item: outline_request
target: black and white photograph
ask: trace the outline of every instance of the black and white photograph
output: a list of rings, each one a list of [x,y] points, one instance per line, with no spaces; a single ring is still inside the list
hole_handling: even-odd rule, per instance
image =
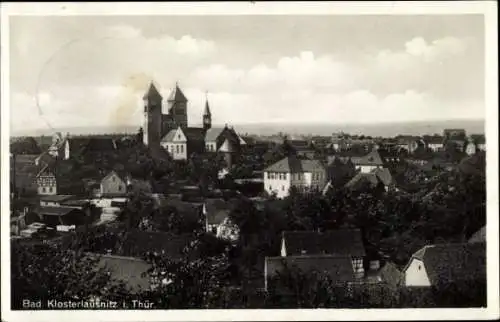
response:
[[[2,217],[2,320],[55,320],[60,313],[68,319],[95,317],[101,320],[259,320],[312,318],[317,319],[384,319],[386,313],[401,319],[499,319],[498,268],[498,67],[496,2],[301,2],[239,3],[102,3],[2,4]]]

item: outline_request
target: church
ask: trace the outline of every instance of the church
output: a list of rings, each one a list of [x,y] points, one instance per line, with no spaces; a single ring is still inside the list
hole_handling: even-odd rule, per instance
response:
[[[151,82],[147,91],[143,98],[144,106],[143,143],[151,149],[163,148],[171,155],[174,160],[187,160],[194,153],[221,153],[224,157],[228,167],[232,166],[240,153],[242,146],[247,143],[240,137],[232,127],[212,127],[212,116],[207,98],[202,119],[202,127],[189,127],[187,114],[188,108],[188,100],[177,83],[164,104],[163,98],[155,85]]]

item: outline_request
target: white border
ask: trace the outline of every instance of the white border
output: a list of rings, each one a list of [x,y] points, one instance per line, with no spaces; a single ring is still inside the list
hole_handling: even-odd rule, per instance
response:
[[[255,320],[368,320],[381,319],[385,320],[490,319],[499,318],[498,233],[498,63],[497,3],[494,1],[442,2],[407,2],[281,2],[231,3],[227,2],[207,3],[30,3],[1,3],[1,147],[1,173],[2,213],[1,217],[2,291],[2,319],[8,321],[50,321],[59,320],[84,321],[88,320],[125,321],[173,321],[186,320],[190,321]],[[9,113],[9,32],[8,17],[14,15],[228,15],[243,15],[268,14],[331,15],[393,14],[398,15],[485,14],[486,74],[486,134],[488,143],[487,164],[487,217],[488,309],[374,309],[352,310],[341,309],[289,310],[187,310],[165,311],[54,311],[21,312],[10,310],[10,303],[9,196]]]

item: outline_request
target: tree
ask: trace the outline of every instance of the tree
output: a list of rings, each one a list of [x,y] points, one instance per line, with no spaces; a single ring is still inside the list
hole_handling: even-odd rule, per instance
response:
[[[55,299],[62,301],[67,300],[87,300],[93,297],[98,297],[102,300],[111,300],[116,299],[116,295],[126,294],[123,284],[112,279],[105,273],[105,267],[98,265],[100,259],[95,256],[90,256],[80,251],[75,251],[65,248],[60,244],[49,244],[27,243],[12,241],[11,248],[11,295],[13,309],[21,309],[23,299],[40,299],[45,306],[48,300]]]

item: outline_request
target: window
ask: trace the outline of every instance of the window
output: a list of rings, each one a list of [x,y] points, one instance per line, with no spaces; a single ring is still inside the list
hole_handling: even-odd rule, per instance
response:
[[[122,186],[120,184],[118,187],[119,192],[120,191],[122,191]]]
[[[185,152],[184,151],[184,145],[182,145],[180,146],[181,150],[181,153]]]
[[[268,171],[267,175],[267,179],[270,179],[270,173]]]
[[[284,179],[287,180],[287,173],[284,174]]]
[[[421,265],[419,265],[418,268],[418,270],[421,270]]]
[[[363,269],[363,263],[362,259],[358,258],[356,258],[352,260],[354,271],[359,271]]]
[[[176,145],[176,153],[179,153],[179,147],[180,146]]]
[[[269,191],[272,191],[272,186],[270,184],[269,189]]]
[[[180,134],[178,134],[178,138],[180,141],[181,137]]]
[[[46,192],[46,188],[44,186],[42,189],[43,194],[44,193]]]
[[[283,185],[282,184],[281,190],[284,191],[285,190]]]
[[[53,191],[52,187],[49,187],[48,190],[51,194]]]

